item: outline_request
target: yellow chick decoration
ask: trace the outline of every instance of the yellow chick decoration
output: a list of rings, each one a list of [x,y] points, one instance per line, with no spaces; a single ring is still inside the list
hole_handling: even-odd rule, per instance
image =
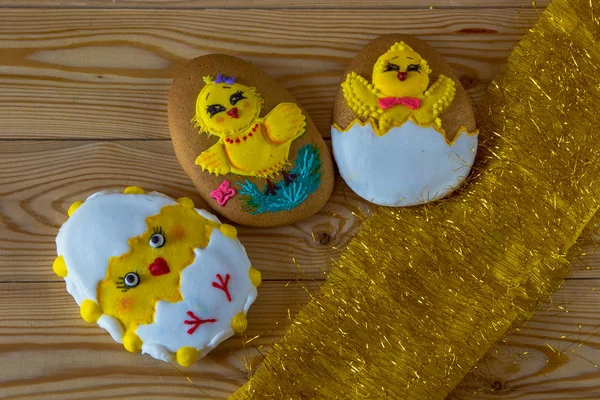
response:
[[[393,34],[379,37],[367,44],[350,64],[335,101],[332,117],[331,135],[332,149],[340,174],[351,189],[366,200],[379,205],[396,207],[413,206],[441,199],[459,187],[466,178],[474,162],[478,143],[476,123],[468,97],[454,75],[451,67],[435,49],[413,37]],[[371,74],[371,83],[365,77]]]
[[[428,65],[427,61],[404,42],[394,44],[388,51],[379,57],[373,68],[372,83],[354,72],[349,73],[346,79],[342,84],[343,95],[348,105],[358,117],[365,120],[369,119],[376,122],[375,133],[379,135],[384,135],[393,127],[400,126],[409,119],[423,126],[433,126],[440,132],[442,128],[442,123],[439,115],[452,103],[456,90],[454,80],[440,74],[437,80],[429,87],[429,76],[432,72]]]
[[[256,89],[236,82],[234,77],[226,77],[219,74],[216,79],[209,77],[204,78],[206,84],[197,97],[194,121],[201,132],[220,137],[219,141],[198,156],[195,163],[211,173],[218,175],[233,173],[240,175],[264,178],[270,177],[281,171],[288,163],[291,142],[303,134],[305,127],[305,117],[298,105],[286,102],[278,104],[264,117],[260,117],[263,101]]]
[[[68,291],[79,304],[82,318],[105,329],[130,352],[142,352],[165,361],[176,361],[183,366],[189,366],[235,332],[242,332],[247,327],[246,314],[257,294],[257,288],[261,282],[260,272],[252,267],[232,225],[220,224],[217,218],[203,210],[196,209],[189,198],[174,199],[156,192],[146,193],[139,187],[129,187],[123,193],[114,191],[100,192],[91,196],[84,202],[76,202],[69,209],[69,220],[63,224],[56,239],[58,256],[53,265],[54,272],[65,280]]]
[[[182,270],[193,263],[195,248],[206,248],[212,230],[217,224],[199,215],[195,210],[177,205],[163,207],[158,214],[147,218],[148,229],[143,235],[129,239],[129,252],[118,257],[111,257],[105,279],[100,284],[98,288],[99,305],[103,312],[116,318],[126,327],[124,343],[126,349],[132,352],[141,351],[141,342],[135,333],[139,324],[149,324],[153,322],[156,302],[160,300],[175,303],[183,300],[178,287]],[[165,239],[169,238],[168,247]]]

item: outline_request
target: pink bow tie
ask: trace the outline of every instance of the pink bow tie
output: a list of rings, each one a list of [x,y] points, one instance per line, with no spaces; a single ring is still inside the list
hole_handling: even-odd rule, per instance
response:
[[[385,110],[397,105],[403,105],[411,109],[415,110],[419,108],[422,102],[417,98],[407,97],[387,97],[385,98],[381,98],[377,101],[380,107]]]

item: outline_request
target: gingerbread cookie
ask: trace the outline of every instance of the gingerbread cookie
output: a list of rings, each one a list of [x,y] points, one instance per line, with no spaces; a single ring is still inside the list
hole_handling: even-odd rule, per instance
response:
[[[256,288],[261,282],[260,273],[251,266],[243,246],[236,237],[236,230],[232,225],[221,224],[216,217],[203,210],[197,209],[188,197],[175,200],[156,192],[148,193],[137,187],[130,187],[123,192],[109,191],[93,194],[84,202],[76,202],[69,209],[69,219],[63,224],[56,238],[58,256],[52,266],[56,274],[65,279],[67,290],[79,305],[82,318],[105,329],[130,352],[142,352],[165,361],[176,361],[183,366],[189,366],[236,332],[244,331],[247,323],[245,315],[258,294]]]
[[[335,100],[331,128],[333,153],[341,175],[353,191],[370,202],[390,206],[407,206],[425,203],[442,198],[456,189],[467,176],[474,161],[478,143],[476,124],[470,101],[446,60],[430,46],[414,38],[400,35],[387,35],[372,41],[359,53],[346,70]]]
[[[306,112],[284,88],[260,69],[245,61],[226,55],[207,55],[195,59],[186,65],[173,82],[169,97],[169,124],[175,152],[180,163],[200,193],[213,209],[230,220],[250,226],[274,226],[288,224],[308,217],[319,211],[331,195],[334,180],[332,160],[324,141]]]

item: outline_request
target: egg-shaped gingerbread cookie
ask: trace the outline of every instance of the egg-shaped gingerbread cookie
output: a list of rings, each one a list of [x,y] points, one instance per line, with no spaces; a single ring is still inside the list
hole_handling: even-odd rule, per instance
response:
[[[257,295],[257,287],[261,281],[260,272],[252,267],[244,249],[236,236],[236,229],[232,226],[220,223],[216,217],[201,209],[196,209],[189,198],[173,199],[157,192],[145,193],[140,187],[129,187],[124,192],[106,191],[93,194],[84,201],[75,202],[69,209],[69,219],[62,225],[56,239],[58,256],[53,263],[54,272],[65,280],[67,289],[79,305],[82,318],[107,330],[115,341],[122,343],[129,352],[142,352],[167,362],[176,361],[183,366],[189,366],[236,332],[246,330],[246,314]]]
[[[401,35],[387,35],[375,39],[362,49],[345,71],[334,105],[331,130],[333,153],[341,175],[352,190],[365,199],[376,204],[390,206],[408,206],[430,202],[446,196],[458,187],[468,175],[474,161],[478,143],[476,124],[470,101],[447,61],[429,45],[412,37]]]
[[[240,224],[262,227],[284,225],[309,217],[319,211],[330,197],[333,187],[333,163],[327,147],[307,113],[281,85],[259,68],[250,63],[235,57],[221,54],[200,56],[188,63],[176,77],[170,90],[168,108],[170,133],[177,158],[203,198],[221,215]]]

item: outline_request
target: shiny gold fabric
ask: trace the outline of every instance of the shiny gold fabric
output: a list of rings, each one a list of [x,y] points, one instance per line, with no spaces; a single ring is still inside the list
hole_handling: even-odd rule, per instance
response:
[[[424,206],[405,208],[379,208],[345,251],[318,295],[304,308],[249,382],[233,395],[232,399],[406,399],[429,400],[444,399],[513,322],[526,318],[562,281],[568,268],[567,253],[600,206],[600,51],[599,2],[595,0],[555,0],[545,11],[537,24],[515,48],[504,69],[490,87],[485,115],[480,124],[482,142],[475,172],[466,186],[448,199]]]

